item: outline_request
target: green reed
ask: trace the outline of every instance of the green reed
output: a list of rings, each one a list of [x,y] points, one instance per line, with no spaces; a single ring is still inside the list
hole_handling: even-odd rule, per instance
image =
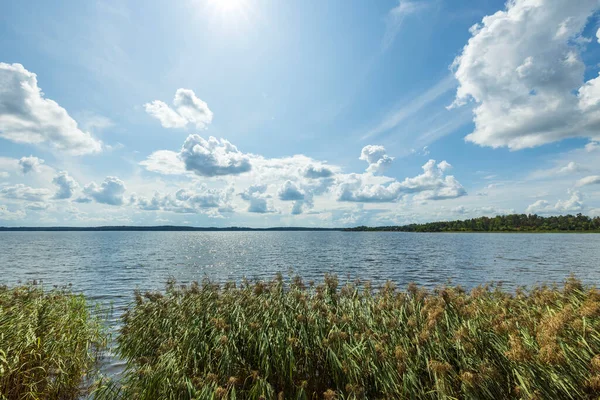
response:
[[[88,386],[94,379],[99,352],[107,342],[100,318],[95,316],[83,296],[74,294],[65,288],[61,289],[45,290],[40,285],[30,284],[13,288],[0,287],[0,400],[53,399],[69,400],[76,399],[85,394]]]
[[[165,293],[136,293],[135,303],[124,316],[118,343],[119,353],[129,363],[121,385],[107,385],[98,392],[99,398],[152,399],[489,399],[511,398],[540,399],[572,399],[597,398],[600,394],[600,292],[569,278],[562,287],[542,286],[510,293],[497,286],[482,286],[468,292],[457,286],[446,286],[430,291],[412,285],[400,292],[390,283],[375,291],[366,283],[347,283],[340,287],[336,277],[326,276],[323,283],[305,285],[298,277],[286,283],[280,276],[268,283],[246,281],[238,286],[232,283],[221,286],[208,282],[179,287],[170,282]]]

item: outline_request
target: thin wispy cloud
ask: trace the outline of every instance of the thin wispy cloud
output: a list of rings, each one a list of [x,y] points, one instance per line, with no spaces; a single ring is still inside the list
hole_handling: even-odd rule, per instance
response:
[[[457,85],[455,79],[449,75],[443,79],[416,98],[412,99],[386,115],[382,121],[376,126],[368,131],[360,138],[363,140],[374,138],[399,126],[402,122],[418,113],[425,108],[433,103],[448,92],[456,88]]]
[[[398,5],[389,11],[386,17],[386,29],[381,46],[382,51],[385,51],[392,45],[407,17],[423,11],[429,7],[429,3],[422,1],[417,1],[399,0]]]

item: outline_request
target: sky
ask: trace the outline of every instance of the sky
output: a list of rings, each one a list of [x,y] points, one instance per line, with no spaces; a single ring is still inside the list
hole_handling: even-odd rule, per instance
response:
[[[273,0],[212,0],[150,1],[102,0],[53,2],[26,0],[3,3],[0,15],[0,226],[182,225],[267,227],[272,226],[340,227],[364,225],[379,226],[516,213],[600,215],[600,0],[380,0],[309,0],[284,2]]]

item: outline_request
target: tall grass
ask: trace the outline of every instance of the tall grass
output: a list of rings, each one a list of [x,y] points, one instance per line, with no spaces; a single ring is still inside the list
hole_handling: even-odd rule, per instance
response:
[[[429,292],[412,284],[404,291],[398,291],[391,282],[375,292],[368,284],[347,283],[339,288],[337,277],[327,276],[322,284],[306,286],[298,277],[287,283],[280,277],[268,282],[216,285],[209,282],[183,287],[170,283],[165,293],[136,293],[136,300],[123,319],[124,324],[118,340],[119,353],[129,364],[119,390],[104,391],[104,397],[132,399],[361,399],[494,399],[513,398],[536,399],[573,399],[596,398],[600,395],[600,292],[569,278],[562,287],[540,287],[509,293],[496,286],[482,286],[467,292],[459,287],[444,286]]]
[[[104,346],[106,340],[100,319],[92,314],[83,296],[72,294],[68,289],[55,289],[46,291],[40,286],[32,284],[13,288],[0,287],[0,400],[51,399],[77,399],[86,392],[86,386],[93,378],[99,350]]]

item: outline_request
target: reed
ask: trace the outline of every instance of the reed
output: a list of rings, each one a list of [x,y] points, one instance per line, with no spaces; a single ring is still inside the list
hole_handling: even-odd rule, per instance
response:
[[[340,287],[336,277],[327,275],[322,283],[305,285],[299,277],[286,283],[280,276],[270,282],[245,282],[221,286],[208,282],[187,286],[168,285],[165,293],[136,293],[135,303],[124,316],[118,343],[119,353],[129,362],[123,381],[98,392],[98,397],[136,399],[490,399],[512,398],[535,399],[574,399],[597,398],[600,394],[600,292],[573,279],[568,280],[561,286],[542,286],[510,293],[498,286],[486,285],[467,291],[458,286],[443,286],[431,291],[412,285],[400,292],[390,283],[374,291],[368,283],[349,282]]]
[[[56,288],[52,290],[44,290],[41,285],[31,284],[12,288],[0,287],[0,400],[55,399],[67,400],[80,398],[86,393],[88,386],[95,378],[96,365],[99,353],[106,343],[106,339],[100,318],[94,315],[83,296],[74,294],[66,288]]]

